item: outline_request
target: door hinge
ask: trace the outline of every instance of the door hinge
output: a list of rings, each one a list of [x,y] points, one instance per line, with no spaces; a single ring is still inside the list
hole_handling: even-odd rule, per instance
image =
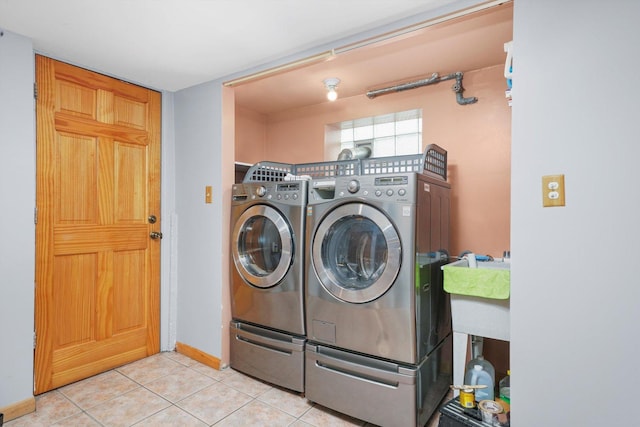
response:
[[[33,347],[34,351],[36,349],[37,337],[36,333],[34,330],[33,337]]]
[[[38,208],[36,208],[38,207],[34,208],[34,224],[37,225],[38,221]]]
[[[38,89],[37,82],[34,82],[33,89],[34,99],[37,100],[38,98]]]

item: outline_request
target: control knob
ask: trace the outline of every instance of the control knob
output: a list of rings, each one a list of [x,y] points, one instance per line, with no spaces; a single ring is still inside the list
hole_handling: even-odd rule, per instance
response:
[[[359,180],[353,180],[349,181],[348,186],[347,184],[347,189],[350,193],[354,194],[355,193],[360,189],[360,185],[358,181]]]
[[[267,193],[267,189],[263,186],[262,186],[255,188],[255,192],[258,197],[263,197]]]

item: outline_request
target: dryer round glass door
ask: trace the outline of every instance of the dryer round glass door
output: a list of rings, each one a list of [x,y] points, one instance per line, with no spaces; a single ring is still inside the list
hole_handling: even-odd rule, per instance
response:
[[[293,244],[291,228],[285,218],[275,209],[266,205],[253,205],[238,218],[234,227],[232,237],[234,241],[232,252],[235,265],[239,273],[249,284],[262,288],[267,288],[277,285],[286,275],[291,265],[293,257]]]
[[[340,206],[332,211],[320,222],[312,242],[312,261],[315,272],[324,288],[338,299],[352,303],[363,303],[371,301],[382,295],[393,285],[401,266],[401,244],[397,231],[386,215],[373,207],[362,203],[351,203]]]

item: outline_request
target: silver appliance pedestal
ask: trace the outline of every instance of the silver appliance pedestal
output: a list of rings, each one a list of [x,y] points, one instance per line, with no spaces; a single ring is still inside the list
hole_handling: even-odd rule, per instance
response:
[[[239,371],[273,384],[299,392],[304,392],[304,362],[305,338],[286,334],[233,320],[230,325],[231,339],[230,366]]]
[[[452,337],[450,333],[440,344],[417,365],[399,364],[312,343],[307,343],[305,354],[306,386],[306,395],[307,399],[351,416],[382,426],[424,426],[448,392],[452,379]]]

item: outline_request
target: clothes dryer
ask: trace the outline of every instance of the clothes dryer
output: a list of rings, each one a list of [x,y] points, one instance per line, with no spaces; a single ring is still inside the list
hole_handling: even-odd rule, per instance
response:
[[[283,181],[279,182],[252,182],[236,184],[232,187],[231,240],[231,300],[232,304],[231,343],[231,367],[274,384],[298,391],[304,391],[303,355],[305,340],[304,294],[304,248],[307,189],[307,181]]]

